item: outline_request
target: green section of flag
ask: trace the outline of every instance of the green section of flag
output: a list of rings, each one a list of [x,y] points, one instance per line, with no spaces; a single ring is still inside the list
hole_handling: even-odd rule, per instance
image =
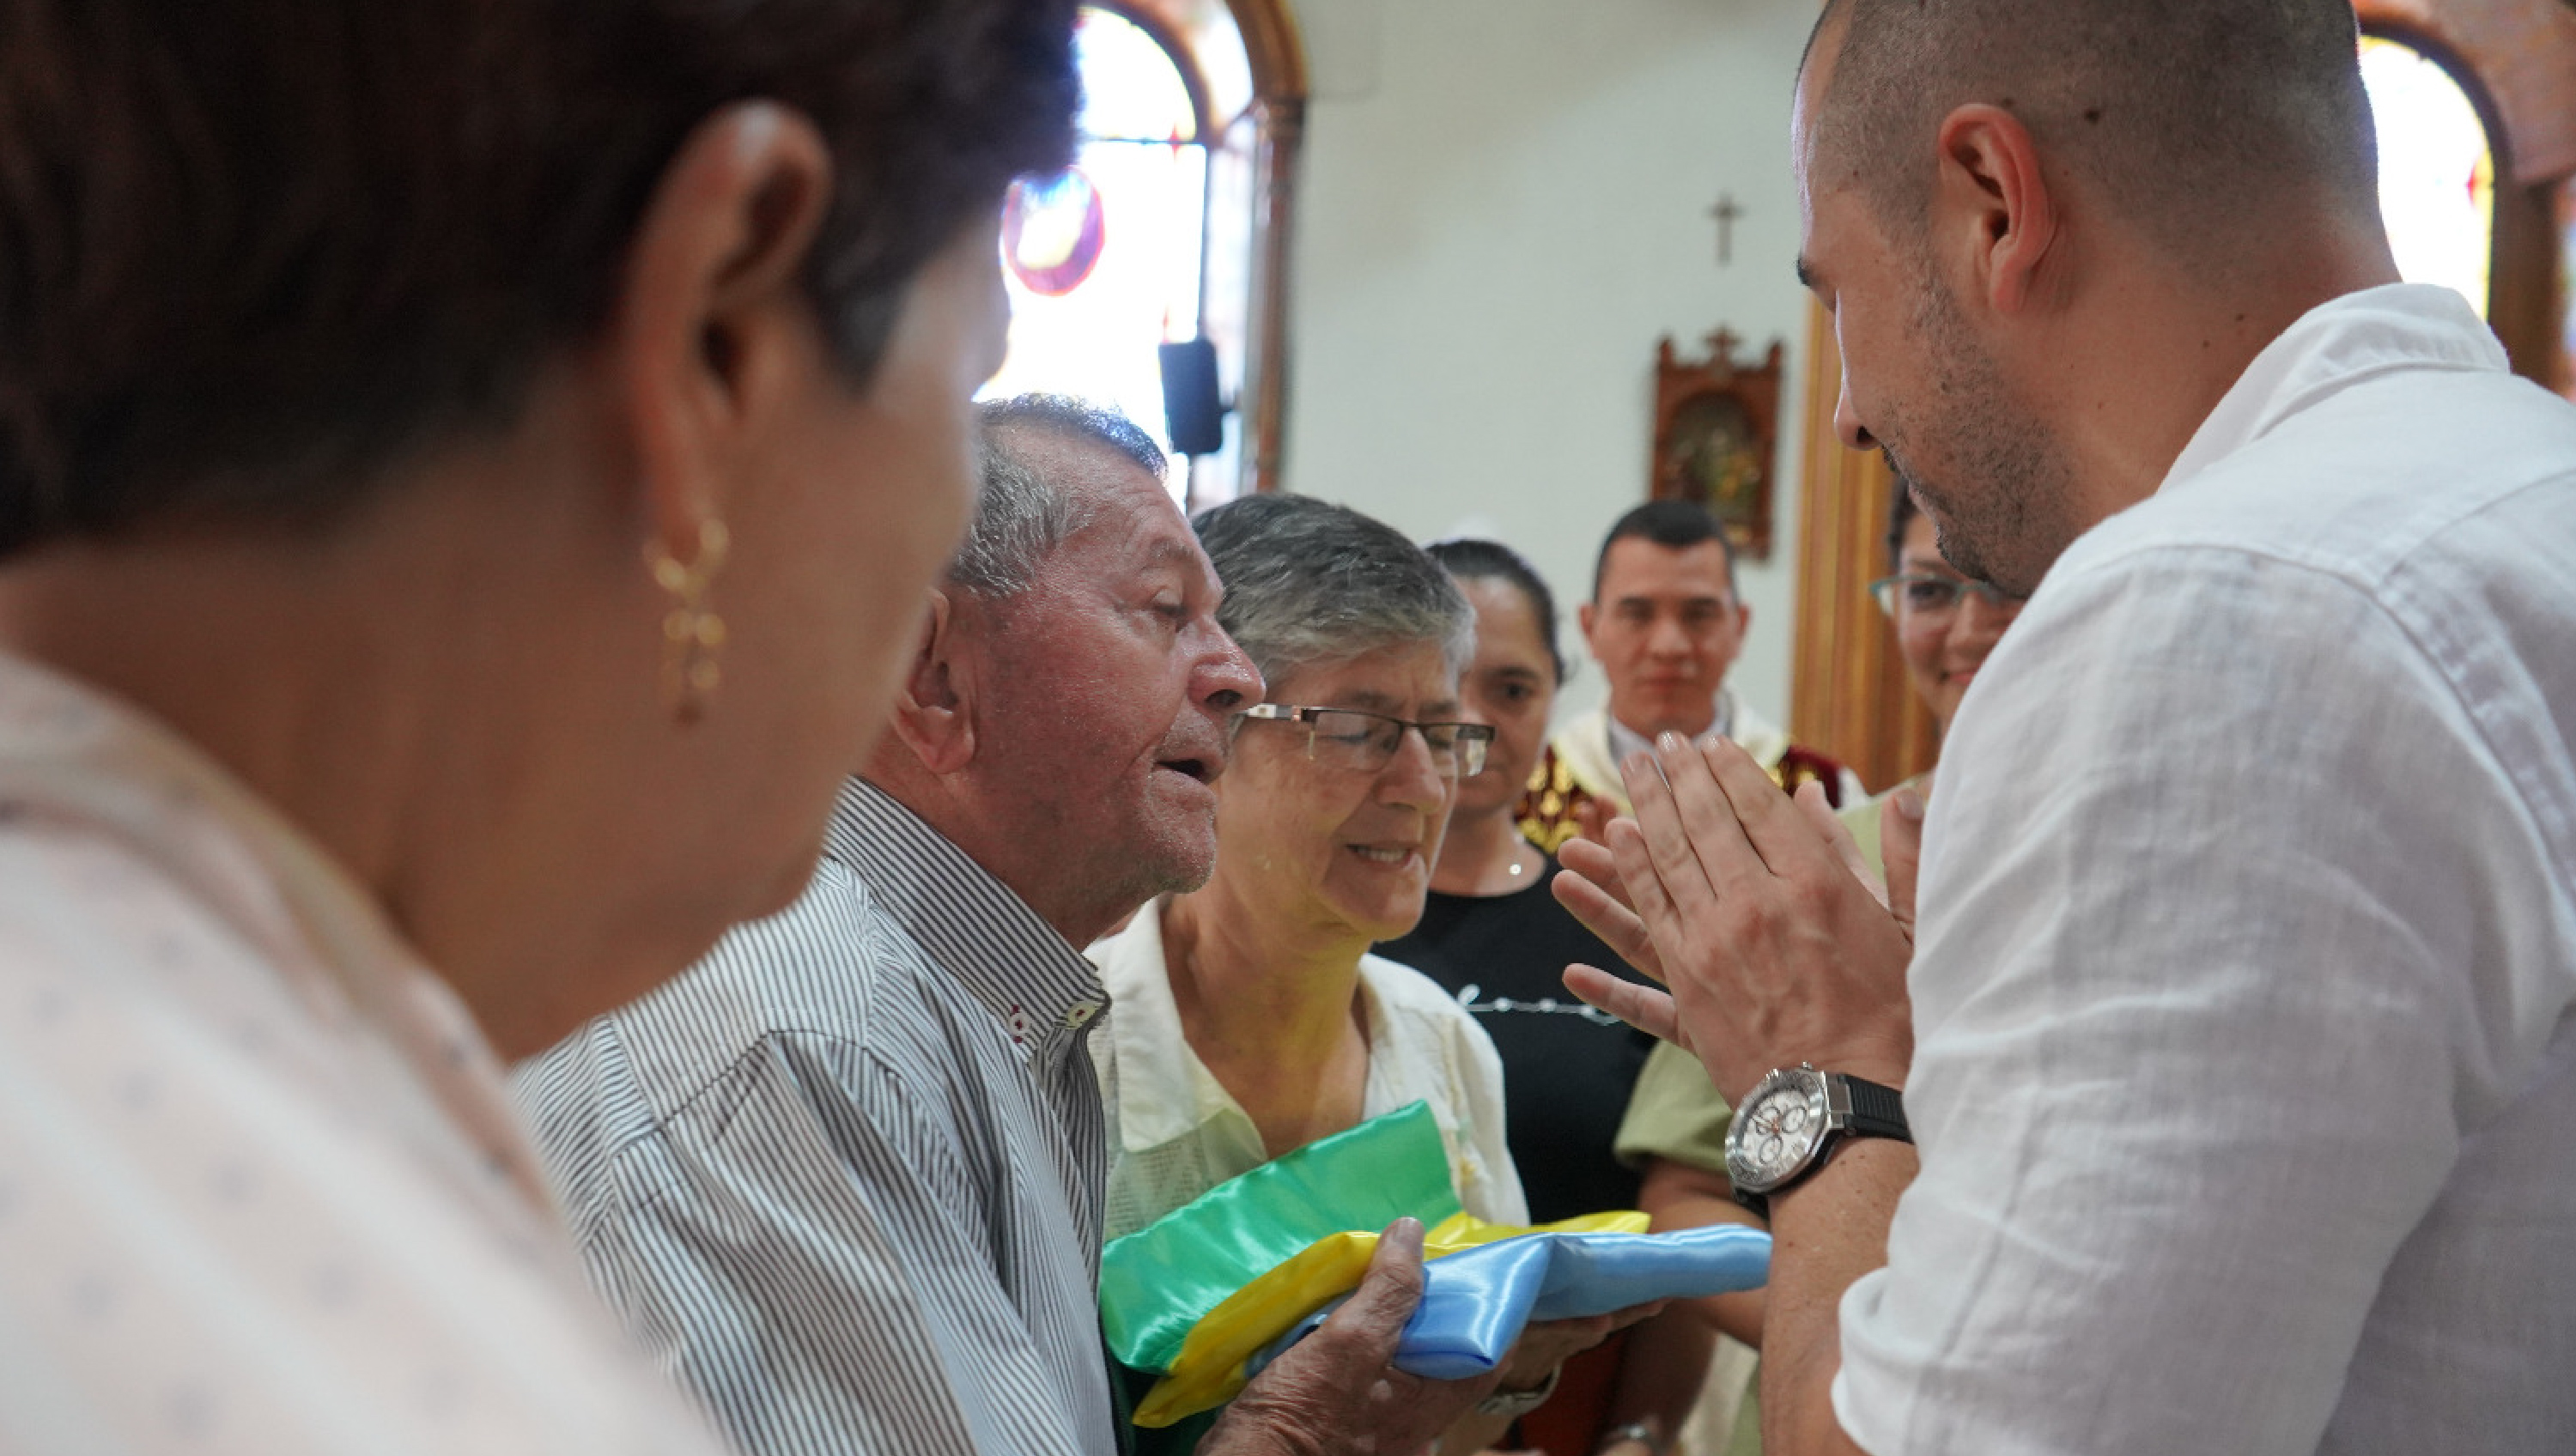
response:
[[[1352,1231],[1376,1231],[1407,1215],[1430,1227],[1460,1212],[1439,1130],[1427,1103],[1418,1101],[1291,1152],[1225,1183],[1143,1229],[1108,1244],[1101,1263],[1102,1324],[1111,1350],[1128,1367],[1158,1373],[1168,1370],[1192,1327],[1234,1292],[1325,1236]]]

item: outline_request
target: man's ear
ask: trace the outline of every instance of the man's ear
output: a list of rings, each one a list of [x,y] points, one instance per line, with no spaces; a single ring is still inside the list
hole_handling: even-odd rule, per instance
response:
[[[1578,605],[1577,617],[1579,634],[1584,640],[1588,651],[1591,646],[1596,615],[1594,602],[1586,601]]]
[[[980,635],[982,614],[969,603],[963,607],[945,591],[933,590],[924,619],[920,644],[897,695],[889,726],[890,736],[904,745],[933,776],[957,773],[972,761],[976,750],[974,642]]]
[[[833,179],[828,148],[810,119],[776,103],[750,100],[714,111],[687,136],[657,184],[635,234],[608,334],[610,361],[636,459],[640,512],[649,538],[683,561],[694,560],[703,523],[728,515],[728,485],[742,456],[760,449],[770,414],[789,403],[814,352],[812,310],[803,285],[806,259],[828,209]]]
[[[1938,140],[1938,170],[1930,221],[1934,258],[1957,257],[1964,250],[1979,298],[1998,313],[2017,314],[2034,304],[2049,281],[2041,272],[2059,251],[2061,219],[2057,203],[2040,168],[2036,146],[2020,118],[2000,107],[1977,102],[1954,109],[1941,123]]]

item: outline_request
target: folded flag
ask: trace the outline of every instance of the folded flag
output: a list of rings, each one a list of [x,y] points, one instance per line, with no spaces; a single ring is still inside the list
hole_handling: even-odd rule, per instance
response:
[[[1382,1234],[1379,1230],[1352,1230],[1325,1236],[1228,1297],[1190,1329],[1166,1372],[1135,1409],[1134,1423],[1147,1428],[1161,1427],[1229,1401],[1248,1381],[1266,1347],[1284,1348],[1289,1335],[1321,1321],[1322,1310],[1358,1288]],[[1567,1236],[1577,1231],[1598,1230],[1644,1238],[1647,1215],[1624,1210],[1588,1215],[1539,1228],[1491,1224],[1460,1212],[1425,1230],[1427,1273],[1470,1251],[1539,1236]],[[1399,1366],[1416,1325],[1410,1321],[1399,1343]],[[1452,1281],[1452,1288],[1468,1301],[1476,1297]],[[1524,1320],[1511,1325],[1513,1339]]]
[[[1649,1236],[1640,1212],[1601,1213],[1535,1229],[1488,1224],[1460,1212],[1439,1131],[1426,1104],[1417,1102],[1285,1155],[1226,1183],[1103,1251],[1102,1322],[1112,1354],[1134,1369],[1163,1375],[1134,1412],[1138,1427],[1159,1428],[1220,1405],[1359,1284],[1384,1226],[1409,1215],[1425,1224],[1426,1296],[1399,1342],[1398,1368],[1442,1380],[1481,1373],[1505,1356],[1528,1321],[1590,1316],[1657,1299],[1733,1291],[1759,1285],[1767,1269],[1768,1235],[1736,1225]]]
[[[1766,1281],[1771,1235],[1745,1225],[1725,1224],[1658,1233],[1536,1231],[1464,1249],[1426,1266],[1423,1298],[1400,1338],[1394,1364],[1408,1373],[1436,1380],[1466,1379],[1487,1373],[1503,1362],[1528,1323],[1587,1318],[1661,1299],[1698,1297],[1756,1288]],[[1246,1365],[1248,1378],[1322,1322],[1341,1299],[1306,1316]]]
[[[1246,1285],[1284,1264],[1319,1239],[1354,1229],[1374,1233],[1406,1215],[1432,1227],[1461,1212],[1450,1178],[1444,1144],[1428,1104],[1417,1101],[1284,1155],[1225,1182],[1147,1227],[1110,1242],[1102,1253],[1100,1288],[1104,1335],[1115,1358],[1138,1371],[1168,1372],[1191,1328]],[[1316,1302],[1356,1286],[1352,1282],[1323,1290]],[[1248,1355],[1270,1336],[1243,1349]]]

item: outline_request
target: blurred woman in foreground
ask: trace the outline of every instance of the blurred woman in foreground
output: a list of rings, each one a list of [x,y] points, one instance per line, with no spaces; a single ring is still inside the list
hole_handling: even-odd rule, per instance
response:
[[[805,883],[833,794],[875,733],[930,583],[970,509],[970,395],[998,362],[1005,322],[993,222],[1008,179],[1066,157],[1075,97],[1067,3],[862,0],[839,6],[261,3],[36,0],[13,9],[0,99],[0,703],[0,1302],[17,1336],[0,1378],[11,1450],[705,1451],[711,1440],[584,1290],[497,1070],[679,970],[734,922],[781,906]]]

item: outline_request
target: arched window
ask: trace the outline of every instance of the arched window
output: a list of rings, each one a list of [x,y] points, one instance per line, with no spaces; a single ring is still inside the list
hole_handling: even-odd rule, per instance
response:
[[[1219,394],[1232,403],[1219,448],[1177,467],[1169,484],[1185,505],[1203,505],[1266,486],[1275,467],[1280,367],[1280,247],[1304,86],[1303,65],[1277,0],[1123,0],[1081,7],[1075,44],[1085,92],[1075,165],[1059,177],[1021,179],[1006,201],[1001,246],[1013,312],[1008,355],[984,397],[1039,391],[1073,395],[1118,409],[1170,447],[1158,345],[1205,339],[1216,360]]]
[[[2409,281],[2440,284],[2457,290],[2485,317],[2490,310],[2494,236],[2496,158],[2485,120],[2461,84],[2440,61],[2402,38],[2368,33],[2362,39],[2361,72],[2370,97],[2377,132],[2382,213],[2401,274]]]
[[[2471,218],[2483,216],[2488,246],[2484,296],[2471,295],[2500,339],[2516,371],[2576,398],[2576,6],[2556,0],[2353,0],[2364,36],[2363,69],[2379,119],[2384,213],[2404,276],[2471,288],[2433,273],[2423,251],[2410,255],[2410,243],[2466,259]],[[2479,148],[2488,156],[2484,167],[2465,174]]]

